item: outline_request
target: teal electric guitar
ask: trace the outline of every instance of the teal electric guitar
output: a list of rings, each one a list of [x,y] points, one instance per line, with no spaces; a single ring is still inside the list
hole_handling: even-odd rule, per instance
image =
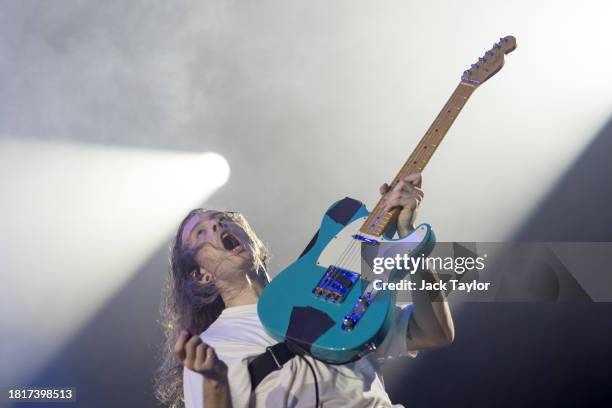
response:
[[[407,237],[393,241],[394,227],[399,210],[384,211],[382,197],[370,213],[360,201],[345,197],[331,206],[324,215],[318,231],[297,260],[277,275],[264,290],[258,303],[258,313],[261,321],[270,334],[279,341],[285,341],[299,350],[325,362],[339,364],[355,361],[376,348],[384,339],[394,320],[396,297],[396,291],[381,288],[380,280],[393,283],[403,279],[405,272],[393,271],[383,275],[372,273],[372,255],[380,252],[386,243],[397,244],[410,256],[427,255],[434,247],[435,237],[430,224],[421,224]],[[502,68],[506,54],[516,49],[515,37],[506,36],[464,73],[458,86],[393,181],[391,187],[408,174],[422,172],[473,91]]]

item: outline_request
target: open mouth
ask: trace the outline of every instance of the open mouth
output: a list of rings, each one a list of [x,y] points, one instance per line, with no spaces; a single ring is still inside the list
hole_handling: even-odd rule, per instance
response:
[[[234,236],[228,232],[224,232],[221,237],[221,240],[223,245],[226,250],[231,251],[237,250],[240,246],[241,244],[239,240]]]

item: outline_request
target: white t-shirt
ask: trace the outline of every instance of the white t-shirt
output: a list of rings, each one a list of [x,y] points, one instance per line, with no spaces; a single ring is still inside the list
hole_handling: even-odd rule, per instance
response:
[[[212,325],[199,336],[204,342],[214,347],[220,359],[227,363],[230,391],[234,408],[253,407],[292,407],[314,407],[316,403],[314,381],[312,373],[307,364],[299,357],[292,358],[281,369],[274,371],[262,380],[255,390],[251,393],[251,384],[247,365],[255,357],[265,352],[267,347],[279,343],[268,335],[258,317],[256,304],[226,308]],[[396,323],[378,349],[374,352],[353,363],[342,365],[328,365],[307,356],[313,366],[317,376],[320,401],[325,408],[403,407],[399,405],[392,405],[385,390],[380,369],[382,364],[386,359],[405,355],[416,355],[406,350],[406,331],[413,305],[408,305],[403,308],[398,308]],[[203,408],[203,376],[185,367],[183,374],[184,394],[186,408]]]

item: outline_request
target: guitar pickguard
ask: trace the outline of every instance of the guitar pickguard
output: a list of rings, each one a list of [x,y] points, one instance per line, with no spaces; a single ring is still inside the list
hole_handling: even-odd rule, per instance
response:
[[[346,226],[335,235],[328,243],[321,253],[317,260],[317,266],[327,268],[334,266],[354,272],[364,276],[372,276],[373,272],[370,263],[362,259],[362,245],[372,246],[374,251],[370,256],[389,256],[389,250],[394,246],[400,244],[397,248],[404,252],[409,252],[423,243],[428,237],[429,229],[425,224],[418,227],[412,233],[401,239],[395,240],[390,240],[382,238],[378,238],[378,244],[366,243],[360,240],[354,238],[354,236],[360,234],[359,230],[367,217],[365,216],[355,220]],[[376,249],[377,245],[380,249],[380,251]]]
[[[353,235],[359,234],[359,230],[368,216],[364,216],[355,220],[346,226],[335,236],[330,240],[325,248],[321,253],[315,264],[326,269],[333,265],[338,266],[350,271],[361,274],[361,260],[360,253],[361,243],[353,238]]]

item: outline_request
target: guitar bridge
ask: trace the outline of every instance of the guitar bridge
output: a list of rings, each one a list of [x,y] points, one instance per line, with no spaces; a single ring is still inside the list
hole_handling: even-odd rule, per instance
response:
[[[312,291],[312,292],[316,297],[336,303],[342,302],[346,297],[360,276],[359,274],[333,265],[332,265],[327,268],[325,273],[317,285]]]

